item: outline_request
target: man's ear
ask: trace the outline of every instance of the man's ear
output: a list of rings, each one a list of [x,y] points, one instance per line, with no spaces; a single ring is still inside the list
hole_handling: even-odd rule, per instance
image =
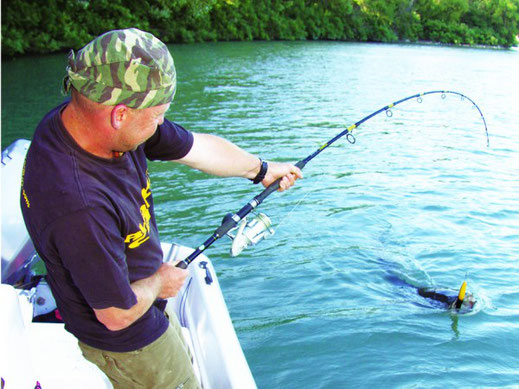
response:
[[[112,109],[111,114],[111,124],[114,129],[118,130],[121,128],[122,124],[127,117],[128,115],[128,108],[126,105],[122,104],[118,104]]]

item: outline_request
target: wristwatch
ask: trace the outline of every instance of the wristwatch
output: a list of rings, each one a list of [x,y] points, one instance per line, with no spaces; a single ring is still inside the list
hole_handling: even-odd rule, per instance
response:
[[[253,184],[257,184],[261,182],[265,178],[268,168],[268,163],[260,158],[260,162],[261,164],[260,170],[255,178],[249,180],[253,181]]]

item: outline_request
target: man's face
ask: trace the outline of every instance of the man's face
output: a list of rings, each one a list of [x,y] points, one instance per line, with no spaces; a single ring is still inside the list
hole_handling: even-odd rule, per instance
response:
[[[155,132],[158,126],[164,122],[165,113],[169,110],[170,103],[142,109],[129,109],[128,117],[125,120],[124,126],[121,129],[121,136],[119,144],[121,149],[116,151],[127,151],[134,150],[150,138]]]

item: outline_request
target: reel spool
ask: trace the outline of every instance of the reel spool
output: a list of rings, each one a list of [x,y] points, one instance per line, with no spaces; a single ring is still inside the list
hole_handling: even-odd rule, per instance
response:
[[[238,256],[244,249],[252,245],[255,245],[261,241],[273,235],[274,231],[270,218],[264,213],[257,213],[252,219],[248,220],[247,217],[243,218],[239,223],[237,227],[228,232],[227,235],[232,241],[232,245],[230,251],[230,255],[234,257]],[[233,236],[232,232],[236,232]]]

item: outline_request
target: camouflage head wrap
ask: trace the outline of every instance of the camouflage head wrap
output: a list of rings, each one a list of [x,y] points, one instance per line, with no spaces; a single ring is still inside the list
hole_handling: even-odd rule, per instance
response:
[[[76,53],[72,49],[68,59],[67,73],[64,86],[66,93],[72,86],[90,100],[106,105],[114,106],[118,104],[124,104],[131,108],[140,109],[168,103],[172,101],[176,90],[176,73],[172,56],[165,44],[151,34],[134,28],[110,31],[96,38]]]

